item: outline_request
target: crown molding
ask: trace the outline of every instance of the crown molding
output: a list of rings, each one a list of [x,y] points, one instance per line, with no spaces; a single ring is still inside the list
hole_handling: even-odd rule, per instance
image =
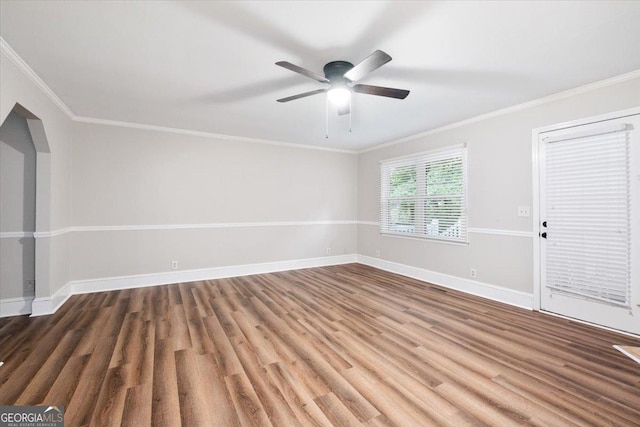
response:
[[[129,122],[92,118],[88,117],[76,116],[73,119],[74,122],[112,126],[129,128],[185,135],[231,141],[265,144],[293,148],[306,149],[351,154],[357,154],[358,151],[301,144],[271,140],[221,134],[209,132],[159,126]]]
[[[626,81],[632,80],[640,77],[640,69],[622,75],[595,82],[575,88],[523,103],[490,112],[419,133],[364,149],[357,152],[359,154],[377,150],[403,143],[457,128],[470,124],[534,107],[580,94]]]
[[[232,141],[256,143],[296,148],[351,154],[360,154],[381,149],[460,127],[466,125],[555,101],[640,77],[640,69],[625,74],[585,85],[541,98],[466,119],[443,126],[360,150],[348,150],[271,140],[229,135],[200,131],[104,119],[77,116],[12,48],[0,35],[0,52],[4,55],[52,101],[68,118],[75,122],[93,124],[131,128]]]
[[[62,111],[69,119],[73,120],[76,116],[72,111],[53,91],[37,74],[9,45],[1,36],[0,39],[0,52],[4,55],[30,80]]]
[[[264,144],[296,148],[352,154],[357,154],[357,151],[299,144],[279,141],[221,134],[184,129],[128,122],[103,119],[77,116],[54,92],[2,37],[0,37],[0,51],[30,80],[70,119],[75,122],[113,126],[155,131],[224,140]]]

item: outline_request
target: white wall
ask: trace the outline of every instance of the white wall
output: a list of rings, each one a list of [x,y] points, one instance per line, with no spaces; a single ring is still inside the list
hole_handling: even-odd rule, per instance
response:
[[[326,256],[326,248],[331,248],[331,255],[354,254],[356,249],[357,155],[276,145],[234,141],[98,124],[73,123],[73,225],[81,230],[71,233],[71,278],[77,280],[169,272],[173,260],[179,261],[179,270],[187,270],[322,257]]]
[[[480,121],[360,154],[358,161],[358,217],[360,221],[379,222],[379,160],[428,150],[434,148],[466,142],[468,147],[468,180],[469,226],[471,231],[468,245],[455,245],[379,235],[379,226],[361,223],[358,233],[358,254],[375,257],[378,250],[382,259],[460,278],[469,279],[471,267],[477,270],[477,281],[527,293],[533,293],[533,249],[532,237],[490,234],[491,230],[499,232],[531,232],[533,227],[531,218],[517,217],[517,206],[533,206],[532,193],[532,129],[585,117],[626,109],[640,105],[640,78],[631,80]]]
[[[334,255],[356,253],[374,258],[379,250],[381,259],[460,278],[468,278],[470,268],[477,268],[478,281],[529,294],[532,290],[532,238],[518,235],[532,232],[531,218],[516,217],[517,205],[533,205],[531,179],[531,129],[538,127],[633,107],[640,103],[640,79],[631,80],[410,140],[357,155],[276,145],[259,144],[113,126],[72,122],[71,116],[36,78],[2,52],[0,74],[0,122],[4,121],[17,102],[43,121],[51,154],[38,168],[38,175],[46,165],[46,214],[36,216],[36,232],[45,234],[38,241],[36,256],[47,260],[46,283],[36,283],[36,301],[59,298],[56,293],[72,291],[74,281],[169,272],[172,260],[179,261],[179,271],[323,257],[329,247]],[[468,143],[470,243],[463,246],[381,236],[375,223],[378,219],[378,164],[380,160],[462,142]]]
[[[3,237],[0,241],[0,299],[33,296],[33,292],[24,287],[24,282],[35,280],[35,242],[33,236],[35,229],[36,173],[36,153],[26,119],[13,111],[0,126],[0,232]]]

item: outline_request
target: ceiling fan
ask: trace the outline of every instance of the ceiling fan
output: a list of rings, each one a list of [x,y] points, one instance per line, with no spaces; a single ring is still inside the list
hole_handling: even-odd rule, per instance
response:
[[[328,100],[337,107],[339,115],[350,114],[350,97],[353,92],[399,99],[403,99],[408,96],[409,90],[359,84],[354,84],[371,72],[392,60],[391,56],[381,50],[377,50],[355,66],[351,63],[346,61],[333,61],[326,64],[323,69],[324,77],[311,71],[286,61],[277,62],[276,65],[280,66],[322,83],[330,84],[328,88],[314,90],[276,100],[283,103],[326,92]]]

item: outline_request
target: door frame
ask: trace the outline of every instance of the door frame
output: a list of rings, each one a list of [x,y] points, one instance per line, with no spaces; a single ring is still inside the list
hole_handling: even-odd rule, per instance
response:
[[[533,196],[532,203],[533,260],[533,310],[537,311],[541,311],[541,289],[542,283],[540,271],[541,267],[541,238],[539,234],[541,232],[540,215],[540,198],[541,194],[540,181],[540,168],[544,159],[540,159],[540,134],[553,131],[621,118],[633,115],[640,114],[640,106],[633,108],[605,114],[583,118],[538,128],[532,129],[532,189]],[[549,313],[555,315],[562,316],[555,313]],[[592,323],[584,321],[586,323],[592,324]],[[610,329],[602,326],[599,327]]]

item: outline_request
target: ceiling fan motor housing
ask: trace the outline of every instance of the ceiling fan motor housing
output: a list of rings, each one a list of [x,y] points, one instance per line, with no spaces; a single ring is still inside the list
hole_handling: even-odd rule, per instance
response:
[[[323,69],[325,77],[332,82],[337,81],[346,80],[343,75],[354,67],[352,63],[345,61],[333,61],[326,64]]]

